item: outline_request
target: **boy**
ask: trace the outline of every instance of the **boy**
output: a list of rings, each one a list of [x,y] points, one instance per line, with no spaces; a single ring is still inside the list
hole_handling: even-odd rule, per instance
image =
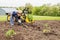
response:
[[[18,24],[21,24],[21,20],[20,19],[21,13],[18,11],[19,12],[13,11],[10,18],[10,24],[13,25],[14,25],[14,18],[17,23],[18,21]]]

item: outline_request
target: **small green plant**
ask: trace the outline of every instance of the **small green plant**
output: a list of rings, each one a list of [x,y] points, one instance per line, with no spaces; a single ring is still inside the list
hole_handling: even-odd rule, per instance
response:
[[[27,16],[30,22],[34,21],[33,20],[33,15],[31,14],[27,14]]]
[[[50,33],[50,30],[47,29],[43,29],[43,33]]]
[[[14,30],[8,30],[5,35],[7,36],[5,37],[10,37],[16,34]]]
[[[48,26],[47,22],[46,24],[44,24],[45,27],[49,27]]]
[[[48,28],[48,24],[46,23],[45,25],[44,23],[45,29],[43,29],[43,33],[49,33],[50,31]]]

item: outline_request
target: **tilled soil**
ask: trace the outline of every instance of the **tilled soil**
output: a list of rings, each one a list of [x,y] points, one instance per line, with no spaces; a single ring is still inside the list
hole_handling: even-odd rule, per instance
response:
[[[13,26],[12,26],[7,22],[0,22],[0,40],[60,40],[60,21],[50,21],[47,20],[43,21],[35,21],[34,23],[30,24],[25,23],[24,25],[16,25],[16,24]],[[11,29],[14,29],[15,33],[16,31],[16,35],[14,35],[14,36],[10,38],[6,38],[5,33],[9,30]],[[47,29],[51,29],[50,30],[54,32],[51,34],[49,34],[45,35],[42,31],[44,28],[45,30],[45,24],[49,24],[48,25]],[[27,26],[24,26],[25,25]]]

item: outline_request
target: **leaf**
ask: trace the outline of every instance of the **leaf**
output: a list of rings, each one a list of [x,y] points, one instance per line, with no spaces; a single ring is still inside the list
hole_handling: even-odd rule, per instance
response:
[[[5,37],[11,37],[11,36],[16,34],[14,30],[8,30],[5,35],[7,36]]]

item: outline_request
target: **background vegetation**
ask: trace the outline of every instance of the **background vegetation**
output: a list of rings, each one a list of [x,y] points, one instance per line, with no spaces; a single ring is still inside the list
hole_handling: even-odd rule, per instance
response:
[[[25,8],[29,8],[28,9],[29,12],[27,13],[33,15],[33,20],[60,20],[60,4],[59,3],[55,5],[45,4],[41,6],[33,6],[29,3],[27,3],[25,4],[27,5],[18,7],[15,9],[22,10]],[[1,14],[2,14],[4,13],[0,13],[0,17],[0,21],[6,21],[7,20],[7,16],[4,14],[2,17]]]
[[[45,5],[38,7],[34,7],[33,10],[32,10],[34,15],[45,16],[60,16],[60,5],[58,4],[56,5],[51,6],[49,5]]]
[[[33,7],[30,3],[27,3],[25,6],[25,7],[30,9],[28,10],[30,14],[31,12],[33,15],[46,16],[60,16],[60,4],[59,3],[55,5],[53,5],[45,4],[41,6],[37,6]],[[23,9],[23,7],[19,7],[19,9]]]

